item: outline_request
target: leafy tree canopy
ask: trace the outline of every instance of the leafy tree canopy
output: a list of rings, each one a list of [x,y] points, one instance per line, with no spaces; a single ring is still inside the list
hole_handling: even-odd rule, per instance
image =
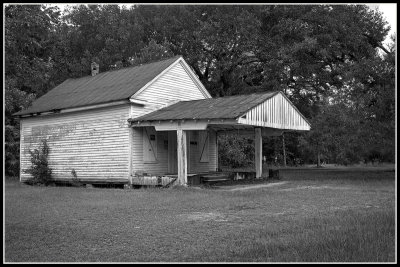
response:
[[[393,144],[395,108],[394,98],[395,82],[395,57],[394,44],[387,48],[381,45],[390,29],[380,13],[363,5],[319,5],[196,5],[136,5],[128,9],[119,5],[72,5],[62,14],[57,8],[40,5],[5,5],[5,59],[6,125],[9,131],[6,137],[6,149],[10,159],[18,161],[19,132],[18,123],[10,114],[27,107],[33,100],[67,79],[90,75],[90,62],[95,61],[100,64],[100,71],[126,67],[176,55],[182,55],[212,95],[220,96],[277,90],[283,91],[305,116],[317,121],[311,134],[329,136],[322,125],[318,134],[318,121],[332,122],[327,128],[333,127],[334,122],[324,117],[340,106],[337,111],[350,112],[340,117],[359,122],[361,130],[347,134],[375,140],[385,140],[384,147],[388,149]],[[289,148],[304,156],[305,152],[300,149],[298,135],[289,135],[286,139]]]

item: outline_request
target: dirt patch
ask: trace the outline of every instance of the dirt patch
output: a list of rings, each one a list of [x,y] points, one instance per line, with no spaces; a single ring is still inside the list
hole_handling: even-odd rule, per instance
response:
[[[223,222],[228,221],[228,220],[227,216],[221,213],[217,212],[193,212],[191,213],[182,215],[186,220],[191,221],[216,221]]]
[[[261,184],[249,186],[243,186],[232,188],[232,186],[222,186],[218,187],[218,189],[228,191],[240,191],[244,190],[257,189],[261,188],[279,186],[288,183],[287,181],[283,181],[283,182],[270,183],[266,184]]]
[[[319,189],[332,189],[345,190],[352,189],[349,187],[342,187],[324,186],[298,186],[300,187],[289,188],[281,189],[277,191],[292,191],[306,189],[312,189],[310,190]]]
[[[358,210],[363,209],[375,208],[377,209],[381,207],[377,205],[368,204],[364,204],[366,205],[347,205],[332,207],[329,208],[334,211],[339,210],[347,210],[354,209]]]

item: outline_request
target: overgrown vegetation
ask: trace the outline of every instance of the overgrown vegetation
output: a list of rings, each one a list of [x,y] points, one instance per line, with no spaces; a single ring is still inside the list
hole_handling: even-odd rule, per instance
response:
[[[220,134],[218,137],[218,161],[221,166],[229,166],[233,168],[242,167],[246,167],[253,164],[254,160],[254,144],[253,140],[234,135],[230,135]]]
[[[34,184],[42,184],[47,185],[52,182],[52,169],[48,165],[48,157],[50,149],[47,143],[46,139],[42,139],[39,149],[29,150],[31,163],[32,164],[25,172],[32,175],[32,178],[27,183]]]

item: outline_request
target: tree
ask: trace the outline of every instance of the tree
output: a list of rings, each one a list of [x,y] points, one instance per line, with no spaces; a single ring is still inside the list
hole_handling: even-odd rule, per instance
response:
[[[67,77],[80,77],[90,74],[90,65],[95,59],[100,66],[100,71],[105,71],[116,68],[130,66],[130,59],[146,45],[141,42],[141,34],[142,28],[136,21],[135,15],[133,11],[117,5],[76,5],[67,10],[63,18],[63,23],[59,28],[59,35],[57,51],[58,60],[55,62],[59,63],[58,69],[67,71]]]
[[[130,60],[130,64],[133,65],[137,65],[148,62],[160,60],[172,57],[174,55],[170,48],[170,44],[165,41],[164,42],[163,44],[159,44],[154,40],[150,40],[148,44],[143,48],[140,51],[136,57],[132,57]]]
[[[389,30],[380,14],[364,5],[315,5],[295,6],[279,5],[277,6],[264,6],[259,15],[262,22],[259,38],[258,49],[255,54],[263,64],[263,78],[261,81],[264,87],[269,87],[285,91],[289,97],[306,117],[312,117],[318,113],[317,107],[328,98],[334,97],[352,77],[346,74],[350,67],[364,59],[374,57],[378,48]]]
[[[213,96],[222,96],[242,93],[250,86],[244,82],[246,74],[251,76],[251,72],[246,69],[251,66],[251,55],[259,26],[259,21],[253,14],[256,8],[248,6],[172,6],[139,6],[134,9],[140,22],[146,30],[143,41],[155,40],[159,44],[167,42],[173,54],[182,55],[208,89]]]
[[[48,8],[38,5],[8,5],[5,9],[5,72],[6,80],[12,79],[15,86],[27,93],[32,93],[37,95],[41,95],[48,90],[47,83],[49,80],[48,72],[53,66],[51,59],[51,48],[54,44],[53,36],[54,30],[58,23],[60,13],[54,8]]]
[[[22,109],[27,108],[36,97],[45,93],[49,88],[49,83],[50,78],[49,73],[53,65],[51,58],[51,48],[53,44],[54,29],[58,23],[59,13],[56,8],[48,8],[38,5],[7,5],[5,8],[5,127],[5,155],[6,175],[17,176],[19,172],[19,122],[11,115]]]

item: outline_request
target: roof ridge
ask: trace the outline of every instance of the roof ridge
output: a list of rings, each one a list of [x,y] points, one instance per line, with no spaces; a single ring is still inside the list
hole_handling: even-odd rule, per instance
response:
[[[262,92],[246,94],[241,94],[226,96],[222,96],[210,98],[203,99],[189,100],[183,100],[176,103],[175,104],[179,103],[180,102],[189,102],[194,101],[209,100],[213,100],[222,98],[226,99],[227,98],[239,97],[248,96],[258,95],[273,94],[279,93],[281,91],[270,91],[268,92]]]

